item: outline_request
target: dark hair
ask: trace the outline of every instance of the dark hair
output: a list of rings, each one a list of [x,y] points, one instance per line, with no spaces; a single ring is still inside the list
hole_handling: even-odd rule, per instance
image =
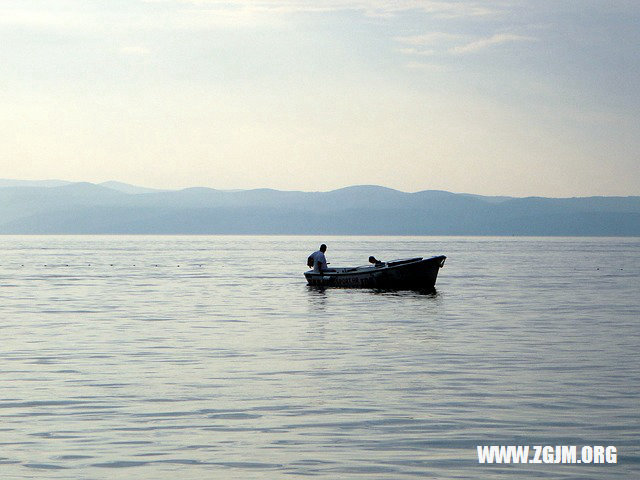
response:
[[[321,244],[320,247],[320,251],[322,252],[326,251],[327,247],[325,244]]]

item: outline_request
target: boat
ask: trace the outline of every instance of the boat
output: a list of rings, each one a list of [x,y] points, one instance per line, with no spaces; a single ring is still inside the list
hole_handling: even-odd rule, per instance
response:
[[[446,256],[435,256],[428,258],[418,257],[382,262],[376,261],[374,265],[369,265],[354,267],[334,268],[321,272],[310,270],[304,273],[309,286],[355,288],[365,288],[399,290],[434,290],[439,269],[444,266]]]

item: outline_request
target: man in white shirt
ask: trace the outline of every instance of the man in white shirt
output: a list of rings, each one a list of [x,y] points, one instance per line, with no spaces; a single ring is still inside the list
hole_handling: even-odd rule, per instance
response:
[[[315,272],[321,273],[324,271],[328,270],[327,262],[324,253],[328,247],[324,244],[322,244],[319,250],[315,252],[311,255],[311,259],[312,257],[314,262],[313,268]]]

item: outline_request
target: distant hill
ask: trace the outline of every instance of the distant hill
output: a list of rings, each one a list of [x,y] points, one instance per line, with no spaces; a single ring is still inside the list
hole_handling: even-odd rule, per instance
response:
[[[282,191],[267,189],[228,191],[203,188],[163,191],[114,182],[99,184],[66,182],[62,181],[36,182],[1,180],[0,185],[0,234],[325,234],[413,235],[547,235],[640,236],[640,197],[525,198],[493,197],[428,190],[414,193],[408,193],[377,186],[356,186],[325,192]]]
[[[149,188],[136,186],[121,182],[113,181],[108,181],[99,184],[99,185],[126,193],[134,194],[155,192],[164,191],[162,190]]]

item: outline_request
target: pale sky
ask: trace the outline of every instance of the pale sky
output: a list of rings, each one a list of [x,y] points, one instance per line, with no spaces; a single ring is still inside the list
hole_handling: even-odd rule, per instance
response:
[[[286,190],[324,191],[356,184],[376,184],[407,191],[434,189],[490,195],[540,196],[640,195],[640,2],[636,0],[494,0],[261,0],[0,0],[0,178],[103,182],[111,179],[159,189],[201,186],[224,189],[271,188]]]

